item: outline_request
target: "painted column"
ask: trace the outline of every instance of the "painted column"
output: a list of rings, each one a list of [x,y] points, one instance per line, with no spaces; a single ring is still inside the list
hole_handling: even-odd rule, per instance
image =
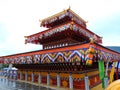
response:
[[[32,72],[31,76],[32,78],[32,82],[34,82],[34,72]]]
[[[47,85],[50,85],[50,74],[48,72],[47,77]]]
[[[7,78],[12,78],[11,75],[10,71],[12,70],[12,64],[9,64],[9,66],[7,70]]]
[[[42,76],[39,72],[38,83],[41,84],[42,82]]]
[[[20,71],[20,80],[22,80],[22,71]]]
[[[28,81],[28,71],[26,71],[25,77],[25,81]]]
[[[12,79],[13,73],[13,71],[11,70],[9,70],[9,74],[8,74],[10,79]]]
[[[57,77],[57,87],[58,87],[62,86],[59,84],[61,83],[60,80],[60,74],[58,72]]]
[[[17,80],[18,75],[17,70],[14,70],[13,73],[14,76],[13,77],[14,80]]]
[[[8,75],[5,77],[10,78],[10,71],[7,71],[6,75]]]
[[[69,88],[72,89],[73,89],[73,82],[72,73],[70,73],[69,76]]]
[[[109,83],[107,82],[109,82],[108,77],[105,77],[104,80],[104,87],[106,88],[107,87]]]
[[[85,79],[85,90],[90,90],[89,87],[89,80],[88,76],[85,76],[84,81]]]
[[[110,60],[110,58],[106,64],[106,71],[104,81],[104,87],[106,88],[108,85],[108,68]]]

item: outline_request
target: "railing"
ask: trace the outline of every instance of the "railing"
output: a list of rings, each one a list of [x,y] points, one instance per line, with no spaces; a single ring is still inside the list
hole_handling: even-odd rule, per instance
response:
[[[97,62],[94,62],[93,65],[89,66],[85,65],[84,62],[76,63],[71,63],[65,62],[67,63],[46,63],[42,64],[44,63],[38,64],[14,64],[14,66],[20,69],[25,70],[32,70],[30,69],[34,70],[33,69],[38,71],[42,71],[55,72],[71,72],[78,73],[82,73],[86,71],[86,72],[94,69],[98,69],[98,67]]]

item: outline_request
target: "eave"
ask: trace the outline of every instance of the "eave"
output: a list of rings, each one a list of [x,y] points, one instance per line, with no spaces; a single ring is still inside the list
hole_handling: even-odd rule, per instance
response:
[[[110,62],[115,61],[120,61],[120,53],[116,52],[105,47],[101,45],[97,44],[86,43],[88,44],[75,45],[63,47],[51,49],[45,50],[41,50],[28,52],[16,54],[13,55],[3,56],[0,57],[0,63],[5,63],[5,58],[6,60],[10,60],[11,61],[7,61],[10,63],[14,63],[12,60],[14,60],[15,58],[19,58],[18,59],[22,57],[24,57],[31,56],[29,57],[34,58],[36,54],[37,55],[41,55],[39,56],[44,55],[42,56],[48,55],[54,53],[58,54],[61,53],[60,56],[63,52],[74,51],[76,52],[76,50],[80,51],[78,50],[83,50],[85,52],[90,46],[94,47],[94,48],[96,51],[96,56],[98,51],[99,52],[102,54],[100,54],[103,59],[105,62],[110,61]],[[51,63],[53,63],[52,61]],[[98,54],[99,56],[99,53]]]
[[[88,37],[88,39],[94,36],[94,34],[97,38],[97,40],[101,40],[101,41],[98,41],[98,43],[102,43],[102,41],[100,36],[97,35],[86,28],[83,27],[73,21],[66,23],[54,28],[46,30],[42,32],[37,33],[29,36],[25,36],[26,40],[25,44],[26,43],[41,44],[41,41],[48,38],[49,37],[53,35],[55,35],[60,32],[62,32],[69,29],[70,30],[77,31],[81,33],[82,34],[84,35],[82,36]]]
[[[47,24],[49,24],[55,21],[57,21],[59,17],[63,15],[63,17],[69,16],[71,19],[76,19],[80,21],[85,24],[86,27],[86,21],[84,20],[78,15],[70,9],[68,9],[54,15],[51,16],[42,20],[39,20],[41,23],[40,23],[40,26],[47,27]],[[71,15],[73,16],[71,17]],[[67,12],[69,12],[67,13]],[[67,13],[67,14],[66,13]],[[68,13],[69,13],[69,14]],[[49,27],[48,28],[49,28]]]

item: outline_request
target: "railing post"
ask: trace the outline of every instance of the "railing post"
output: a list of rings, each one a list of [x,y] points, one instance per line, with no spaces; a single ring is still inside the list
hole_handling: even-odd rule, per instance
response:
[[[90,90],[89,87],[89,80],[88,76],[85,76],[84,81],[85,79],[85,90]]]
[[[39,76],[38,79],[39,77],[38,81],[40,85],[42,82],[42,76],[39,72]]]
[[[34,82],[34,72],[32,72],[31,76],[32,78],[32,82]]]
[[[61,84],[60,79],[60,75],[61,74],[57,73],[57,87],[60,87],[60,82]]]
[[[22,80],[22,71],[20,71],[20,80]]]
[[[47,77],[47,85],[50,85],[50,74],[48,72]]]
[[[73,82],[72,73],[70,73],[69,76],[69,88],[72,89],[73,89]]]
[[[26,71],[25,77],[25,81],[28,81],[28,71]]]

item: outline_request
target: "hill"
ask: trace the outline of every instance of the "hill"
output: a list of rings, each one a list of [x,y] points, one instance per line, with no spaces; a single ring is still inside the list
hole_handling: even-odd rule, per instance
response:
[[[108,48],[112,50],[116,51],[120,53],[120,46],[105,46]]]

